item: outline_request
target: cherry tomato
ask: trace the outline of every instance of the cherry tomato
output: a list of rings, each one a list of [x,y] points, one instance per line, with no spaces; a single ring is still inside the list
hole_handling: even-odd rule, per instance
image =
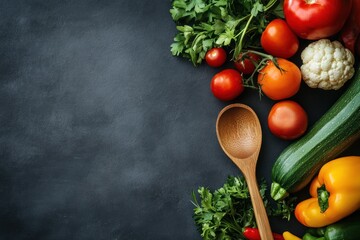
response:
[[[269,113],[268,118],[268,126],[271,133],[278,137],[283,139],[290,140],[295,139],[303,135],[307,129],[308,123],[308,119],[307,114],[305,111],[297,102],[289,100],[284,100],[286,101],[281,101],[273,105]]]
[[[256,67],[256,63],[260,62],[261,59],[262,58],[258,55],[254,53],[250,52],[248,53],[240,54],[237,61],[234,62],[235,67],[241,72],[246,75],[252,74],[254,71]]]
[[[293,63],[285,59],[279,58],[277,62],[280,69],[271,61],[268,61],[266,65],[259,71],[258,78],[258,82],[261,87],[262,92],[268,97],[273,100],[279,100],[291,97],[295,95],[298,91],[300,87],[302,78],[300,69]]]
[[[215,97],[221,100],[226,101],[232,100],[239,96],[243,91],[244,89],[242,78],[241,74],[237,71],[233,69],[226,69],[218,73],[212,78],[210,86],[211,90]]]
[[[223,65],[226,61],[227,56],[226,51],[222,48],[213,48],[206,52],[205,59],[208,65],[212,67],[219,67]]]
[[[297,51],[299,47],[299,42],[298,38],[295,34],[289,27],[285,21],[281,19],[275,19],[269,23],[263,32],[261,36],[261,45],[266,52],[276,57],[289,58],[293,56]]]
[[[283,6],[285,18],[290,27],[299,37],[311,40],[315,40],[332,36],[341,30],[351,10],[352,0],[284,0],[284,4]]]

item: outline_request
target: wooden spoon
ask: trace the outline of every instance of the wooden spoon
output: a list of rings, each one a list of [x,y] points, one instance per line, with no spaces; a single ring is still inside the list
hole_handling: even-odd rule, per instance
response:
[[[261,239],[266,240],[273,240],[273,236],[267,215],[259,190],[256,179],[256,165],[262,142],[262,134],[260,122],[256,114],[249,106],[242,104],[231,104],[221,110],[218,116],[216,124],[216,131],[219,143],[225,153],[239,168],[243,174],[247,183],[249,190],[258,228],[260,233]]]

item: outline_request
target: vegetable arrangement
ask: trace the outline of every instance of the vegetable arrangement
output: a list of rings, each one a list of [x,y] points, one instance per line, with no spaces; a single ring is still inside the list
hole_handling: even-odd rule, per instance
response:
[[[228,54],[233,54],[231,59],[234,63],[234,67],[244,76],[240,79],[233,74],[220,74],[226,77],[228,81],[217,81],[216,88],[211,82],[211,90],[215,97],[223,101],[235,100],[243,91],[238,90],[240,85],[258,90],[273,100],[281,100],[294,96],[299,88],[302,78],[310,87],[326,89],[338,89],[353,76],[355,59],[352,53],[354,49],[344,48],[340,42],[326,39],[342,29],[348,16],[356,21],[355,17],[351,17],[350,12],[352,5],[352,0],[315,0],[311,1],[299,0],[288,0],[283,3],[279,0],[174,0],[172,4],[171,15],[177,26],[178,31],[171,46],[171,51],[174,56],[179,56],[189,59],[195,65],[200,65],[204,59],[210,67],[221,67],[227,60]],[[299,48],[299,38],[319,40],[310,44],[301,54],[303,62],[300,73],[298,66],[287,60],[296,54]],[[351,36],[358,37],[349,26],[351,34],[343,33],[343,42],[350,46]],[[265,77],[280,79],[264,85],[261,79]],[[229,88],[229,82],[237,82],[237,92]],[[286,61],[286,66],[295,65],[290,69],[283,69],[282,65]],[[287,80],[296,81],[295,85]],[[255,82],[256,75],[260,75]],[[273,71],[274,67],[278,71]]]
[[[232,101],[238,99],[244,91],[255,89],[275,103],[268,114],[267,127],[273,135],[285,140],[294,140],[280,154],[273,165],[270,195],[277,204],[277,208],[271,208],[270,200],[265,197],[266,184],[262,182],[260,189],[269,216],[279,216],[287,219],[294,213],[298,222],[312,228],[301,238],[287,231],[273,235],[274,239],[296,240],[300,239],[334,240],[343,239],[354,239],[360,235],[355,225],[359,226],[359,219],[352,217],[360,207],[360,178],[356,175],[360,170],[360,156],[351,156],[335,159],[349,146],[360,138],[360,68],[354,68],[360,55],[360,1],[354,0],[173,0],[170,12],[178,31],[171,46],[171,54],[190,60],[196,67],[204,61],[208,66],[220,70],[210,79],[210,92],[220,101]],[[199,187],[200,204],[194,193],[194,219],[203,239],[261,239],[257,230],[247,186],[242,178],[230,177],[223,187],[212,193],[207,188]],[[298,93],[303,81],[309,88],[316,88],[326,91],[335,91],[343,87],[349,81],[347,89],[331,108],[312,126],[308,127],[308,116],[306,110],[298,103],[290,99]],[[297,204],[293,213],[292,205],[294,200],[291,195],[306,187],[310,182],[310,198]],[[291,58],[298,53],[301,58],[301,65],[296,64]],[[300,43],[306,44],[300,53]],[[233,64],[231,68],[227,63]]]
[[[325,163],[339,155],[343,151],[360,137],[360,71],[357,71],[350,85],[340,98],[333,105],[312,127],[304,136],[291,144],[280,154],[273,166],[272,171],[272,176],[273,182],[271,188],[271,195],[275,200],[282,199],[289,194],[300,190],[308,184],[317,172]]]

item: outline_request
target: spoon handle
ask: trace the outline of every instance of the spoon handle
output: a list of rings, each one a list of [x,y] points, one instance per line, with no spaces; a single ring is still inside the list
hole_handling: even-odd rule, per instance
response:
[[[264,206],[263,201],[260,195],[258,186],[256,180],[255,173],[249,172],[248,180],[247,182],[250,194],[256,220],[259,232],[262,240],[273,240],[273,237],[270,225],[266,211],[265,207]]]

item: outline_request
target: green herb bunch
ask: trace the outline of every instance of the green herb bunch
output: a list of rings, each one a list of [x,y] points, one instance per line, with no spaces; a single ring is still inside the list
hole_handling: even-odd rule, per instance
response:
[[[195,192],[193,192],[194,215],[193,216],[195,223],[204,240],[222,239],[222,240],[245,239],[242,233],[245,227],[256,227],[256,222],[252,205],[248,188],[245,179],[242,177],[235,177],[229,176],[223,187],[216,190],[212,193],[209,189],[202,187],[198,188],[199,200]],[[288,221],[294,208],[294,199],[289,199],[286,201],[280,201],[276,203],[276,206],[270,206],[269,202],[266,196],[266,185],[265,181],[262,181],[259,186],[261,196],[269,216],[286,218]]]
[[[173,0],[170,11],[172,18],[176,24],[178,31],[171,46],[171,51],[174,56],[181,56],[190,59],[194,65],[199,65],[204,58],[207,51],[214,47],[228,47],[233,54],[234,60],[243,49],[256,49],[260,47],[260,37],[268,22],[277,17],[283,17],[282,9],[282,5],[279,0]]]

